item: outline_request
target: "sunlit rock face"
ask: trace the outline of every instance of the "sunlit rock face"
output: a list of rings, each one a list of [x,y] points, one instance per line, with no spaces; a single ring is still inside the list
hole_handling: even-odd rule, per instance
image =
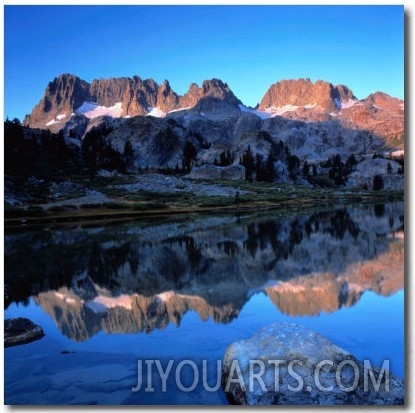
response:
[[[6,307],[12,302],[26,302],[30,296],[53,318],[61,331],[73,340],[84,341],[103,330],[109,333],[145,332],[164,328],[170,323],[177,325],[187,311],[195,311],[204,320],[226,323],[236,318],[247,301],[255,294],[266,294],[281,312],[295,316],[302,315],[315,316],[323,312],[333,312],[345,306],[355,305],[367,290],[386,296],[404,288],[404,207],[401,203],[344,209],[279,218],[267,215],[263,217],[204,217],[191,221],[163,222],[150,225],[130,224],[109,227],[63,229],[49,232],[11,234],[5,236],[5,259]]]
[[[341,103],[349,100],[356,99],[352,91],[345,86],[333,86],[331,83],[320,80],[314,83],[307,79],[299,79],[297,80],[283,80],[272,85],[265,94],[259,106],[259,110],[265,110],[269,108],[281,108],[288,105],[300,107],[312,108],[317,106],[322,110],[328,112],[338,112],[341,108]]]

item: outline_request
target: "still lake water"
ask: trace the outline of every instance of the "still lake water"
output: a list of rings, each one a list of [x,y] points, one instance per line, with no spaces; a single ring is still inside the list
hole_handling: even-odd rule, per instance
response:
[[[212,392],[204,390],[201,377],[195,389],[189,392],[179,391],[173,374],[180,360],[193,360],[202,372],[202,360],[207,360],[209,385],[213,387],[217,381],[216,363],[231,343],[249,337],[262,327],[279,322],[295,322],[319,332],[360,359],[366,359],[379,366],[388,358],[391,372],[400,377],[404,377],[404,203],[341,208],[309,214],[280,215],[276,213],[186,217],[176,221],[131,222],[114,225],[10,232],[5,233],[5,318],[26,317],[43,328],[46,337],[32,343],[5,349],[5,404],[198,404],[211,405],[228,403],[222,389]],[[139,360],[143,360],[143,369],[146,374],[145,360],[159,360],[164,369],[171,359],[174,363],[164,393],[155,365],[150,386],[144,373],[141,391],[132,392],[137,383]],[[193,370],[187,365],[181,372],[182,385],[188,387],[193,383]],[[146,386],[155,388],[152,392],[145,391]]]

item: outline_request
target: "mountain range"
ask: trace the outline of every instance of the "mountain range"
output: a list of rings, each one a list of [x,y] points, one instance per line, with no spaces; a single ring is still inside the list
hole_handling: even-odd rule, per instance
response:
[[[229,118],[237,118],[247,112],[262,120],[279,118],[310,122],[325,122],[336,121],[345,128],[364,130],[382,139],[385,147],[403,148],[404,126],[404,102],[381,92],[377,92],[360,101],[347,86],[333,84],[320,80],[313,83],[310,79],[282,80],[271,85],[256,108],[248,108],[238,99],[226,83],[218,79],[205,80],[200,87],[193,82],[183,96],[178,95],[166,80],[160,85],[152,79],[142,80],[139,76],[93,80],[89,83],[72,74],[62,74],[49,83],[41,100],[24,120],[24,125],[34,128],[49,129],[54,132],[74,129],[74,118],[85,117],[94,125],[93,119],[105,117],[118,118],[128,118],[137,116],[170,117],[177,119],[199,116],[214,120]],[[261,129],[265,129],[267,125],[261,125]]]
[[[45,194],[55,197],[54,182],[62,180],[64,186],[68,176],[120,173],[136,176],[138,186],[151,177],[141,172],[151,172],[157,183],[142,188],[151,192],[164,192],[160,185],[165,181],[159,173],[186,179],[177,186],[188,186],[187,180],[243,180],[305,185],[309,187],[344,187],[370,189],[402,190],[404,186],[404,102],[379,91],[359,101],[349,87],[319,80],[313,83],[310,79],[282,80],[271,85],[255,108],[245,106],[224,81],[217,79],[205,80],[200,87],[193,83],[184,95],[177,94],[166,80],[160,86],[152,79],[142,80],[139,76],[95,80],[89,83],[74,75],[62,74],[48,84],[41,100],[25,118],[22,126],[18,120],[5,123],[5,163],[7,192],[12,203],[38,198],[39,191],[33,191],[33,180],[44,182]],[[22,175],[26,190],[22,192]]]

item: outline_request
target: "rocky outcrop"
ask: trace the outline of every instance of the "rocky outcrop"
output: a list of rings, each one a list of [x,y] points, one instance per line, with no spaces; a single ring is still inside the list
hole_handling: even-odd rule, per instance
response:
[[[262,329],[248,339],[236,342],[230,345],[225,352],[222,370],[222,386],[231,404],[248,405],[404,405],[404,382],[386,370],[377,368],[358,360],[344,349],[338,347],[323,336],[300,325],[285,323],[280,323]],[[379,389],[369,378],[371,372],[379,382]],[[254,368],[258,375],[253,377]],[[262,373],[257,371],[264,366]]]
[[[41,327],[35,324],[28,319],[24,318],[13,318],[11,319],[6,319],[4,322],[4,346],[8,347],[25,344],[35,341],[43,337],[44,333]]]
[[[404,190],[404,175],[397,173],[401,167],[397,161],[380,158],[375,159],[367,159],[357,164],[355,170],[349,176],[347,182],[347,186],[353,188],[361,188],[376,189],[375,178],[377,175],[381,182],[377,189],[394,190]]]

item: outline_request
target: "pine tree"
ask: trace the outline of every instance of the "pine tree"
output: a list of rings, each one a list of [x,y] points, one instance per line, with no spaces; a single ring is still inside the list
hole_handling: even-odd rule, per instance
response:
[[[250,146],[249,145],[245,153],[243,154],[241,163],[245,168],[245,179],[251,181],[253,180],[254,164],[254,157]]]
[[[383,179],[381,175],[375,175],[373,183],[373,189],[375,190],[379,190],[383,189],[384,183],[383,184]]]
[[[357,161],[354,154],[351,154],[348,158],[345,165],[346,169],[346,173],[348,174],[352,172],[354,166],[357,165],[358,162]]]
[[[220,160],[219,162],[220,166],[225,166],[227,165],[227,161],[225,152],[221,152],[220,156]]]
[[[273,155],[272,151],[270,151],[265,164],[264,179],[267,182],[272,182],[275,180],[276,174],[275,167],[274,163],[275,159]]]
[[[341,160],[340,154],[336,154],[338,155],[333,156],[331,161],[332,165],[332,166],[329,172],[329,177],[334,181],[337,186],[343,185],[345,181],[346,173],[346,169],[344,164]]]
[[[294,155],[289,155],[287,158],[287,168],[289,173],[289,177],[294,180],[297,176],[298,174],[298,170],[300,166],[300,161],[298,157]]]
[[[307,161],[304,161],[303,168],[303,176],[306,178],[310,177],[309,176],[309,165]]]
[[[228,149],[226,153],[226,161],[227,165],[231,165],[233,161],[231,153],[229,149]]]
[[[185,173],[190,173],[192,165],[192,162],[196,161],[197,154],[197,150],[195,146],[188,140],[185,143],[183,151],[183,168]]]
[[[255,158],[255,166],[256,180],[259,181],[264,181],[264,172],[263,161],[263,157],[261,154],[257,154]]]
[[[128,168],[130,165],[133,158],[134,154],[133,148],[131,143],[128,139],[125,143],[124,147],[123,156],[123,160],[126,168]]]
[[[392,166],[390,162],[388,162],[387,167],[387,173],[390,174],[392,173]]]

